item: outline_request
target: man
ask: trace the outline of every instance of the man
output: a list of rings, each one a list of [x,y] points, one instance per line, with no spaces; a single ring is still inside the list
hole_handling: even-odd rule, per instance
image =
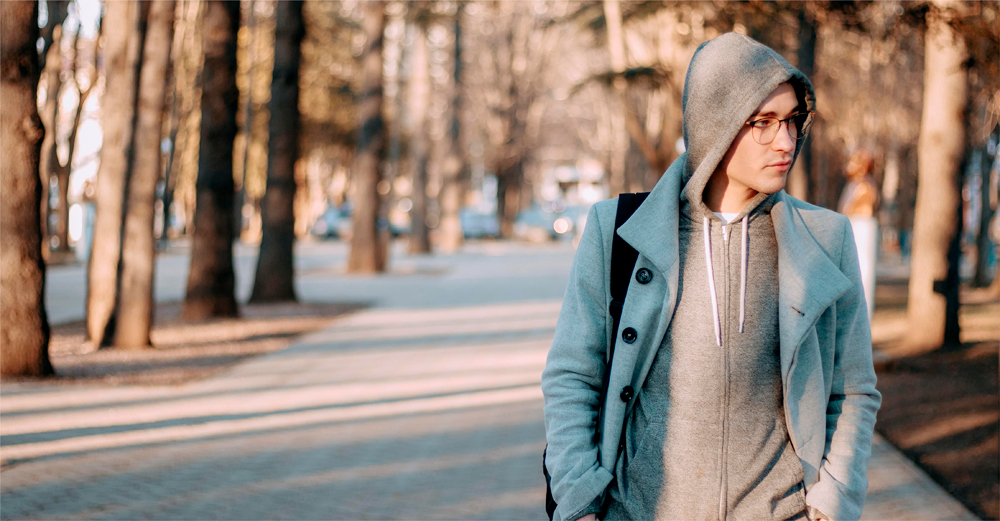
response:
[[[809,80],[772,49],[732,32],[701,45],[691,60],[683,96],[685,153],[672,164],[645,201],[619,229],[617,234],[639,252],[620,320],[605,402],[599,405],[612,322],[609,316],[609,264],[617,203],[613,200],[594,205],[579,245],[552,346],[542,378],[548,447],[546,462],[556,503],[555,520],[603,519],[806,519],[857,520],[867,492],[866,474],[875,417],[882,398],[875,388],[868,317],[851,229],[847,218],[795,199],[781,191],[809,126],[816,100]]]

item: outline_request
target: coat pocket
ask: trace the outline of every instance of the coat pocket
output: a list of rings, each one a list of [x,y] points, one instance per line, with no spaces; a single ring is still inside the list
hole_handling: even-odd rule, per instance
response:
[[[666,426],[664,421],[653,421],[642,427],[638,437],[629,436],[630,441],[626,446],[626,455],[620,478],[623,482],[622,491],[625,497],[626,503],[639,504],[644,504],[651,500],[654,504],[663,485],[664,477],[663,444]]]

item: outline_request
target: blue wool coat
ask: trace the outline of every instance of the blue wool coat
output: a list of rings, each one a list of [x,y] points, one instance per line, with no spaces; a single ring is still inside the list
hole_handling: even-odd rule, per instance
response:
[[[778,306],[780,356],[785,418],[792,444],[803,467],[807,503],[838,521],[859,519],[868,487],[866,475],[876,414],[881,402],[873,367],[870,328],[853,235],[848,218],[780,193],[771,213],[778,246]],[[542,377],[548,447],[546,466],[552,477],[552,494],[559,505],[554,520],[572,519],[603,493],[613,477],[621,431],[634,401],[623,402],[618,395],[627,386],[640,390],[670,323],[678,293],[678,219],[685,159],[683,154],[666,172],[646,200],[617,233],[640,253],[634,269],[648,268],[655,275],[647,285],[636,282],[633,273],[620,323],[638,330],[638,340],[629,345],[618,337],[601,426],[598,405],[612,324],[607,311],[610,303],[609,268],[617,200],[602,201],[592,208],[575,258],[554,339]]]

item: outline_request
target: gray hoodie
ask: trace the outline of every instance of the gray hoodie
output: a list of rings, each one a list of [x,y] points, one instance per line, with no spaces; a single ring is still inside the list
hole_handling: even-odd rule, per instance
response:
[[[547,462],[557,503],[556,519],[574,519],[600,503],[609,482],[621,517],[674,517],[660,507],[677,508],[683,518],[755,518],[800,515],[804,504],[817,507],[837,520],[858,518],[867,485],[865,475],[875,412],[880,401],[871,364],[870,338],[850,226],[840,216],[779,194],[758,194],[727,231],[732,241],[721,242],[721,223],[711,216],[700,198],[709,177],[752,111],[782,82],[795,84],[802,104],[812,110],[815,101],[807,79],[772,50],[744,36],[729,33],[701,46],[691,62],[684,95],[686,153],[671,167],[619,234],[640,253],[635,269],[654,273],[649,282],[631,282],[620,329],[633,328],[637,337],[630,342],[618,338],[603,418],[596,414],[610,328],[607,256],[610,252],[615,201],[595,204],[580,244],[542,382],[546,402]],[[713,484],[691,502],[672,502],[669,474],[699,476]],[[646,477],[632,491],[648,496],[630,505],[629,475]],[[650,472],[629,469],[629,459],[653,462]],[[622,427],[628,430],[622,459],[616,450]],[[675,356],[684,357],[685,371],[674,370]],[[687,394],[679,405],[677,390]],[[768,511],[750,508],[765,503]],[[757,479],[772,476],[760,487]]]

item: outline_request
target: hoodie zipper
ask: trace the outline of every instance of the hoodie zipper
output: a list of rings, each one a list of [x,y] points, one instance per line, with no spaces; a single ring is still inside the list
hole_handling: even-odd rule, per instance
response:
[[[722,246],[722,264],[723,278],[722,300],[719,311],[722,343],[723,376],[724,374],[722,409],[722,440],[720,474],[720,493],[719,516],[720,521],[724,521],[727,517],[728,503],[727,499],[728,479],[728,466],[727,468],[729,434],[728,429],[730,393],[729,385],[730,381],[729,322],[730,282],[729,242],[731,228],[729,223],[721,226]]]

